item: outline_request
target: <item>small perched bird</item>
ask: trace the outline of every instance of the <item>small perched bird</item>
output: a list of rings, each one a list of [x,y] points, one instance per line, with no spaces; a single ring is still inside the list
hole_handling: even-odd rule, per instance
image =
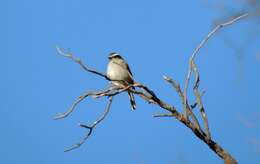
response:
[[[117,53],[113,52],[114,53],[110,53],[108,57],[109,61],[107,68],[107,77],[111,79],[113,84],[120,87],[129,85],[130,84],[134,84],[133,76],[131,71],[126,61]],[[128,91],[128,93],[130,100],[131,106],[133,110],[137,107],[136,106],[133,94],[132,93]],[[114,80],[116,81],[113,81]]]

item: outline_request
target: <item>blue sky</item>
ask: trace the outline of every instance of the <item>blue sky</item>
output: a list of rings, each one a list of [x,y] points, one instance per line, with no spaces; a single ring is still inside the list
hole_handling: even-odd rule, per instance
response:
[[[162,79],[162,75],[169,75],[183,85],[189,57],[194,49],[202,39],[212,28],[212,24],[214,20],[225,14],[215,11],[199,1],[174,1],[166,0],[162,1],[144,0],[121,1],[117,0],[101,1],[77,0],[73,1],[51,0],[40,1],[30,0],[8,0],[3,3],[4,9],[0,11],[0,15],[4,16],[1,29],[3,33],[0,42],[4,49],[1,54],[0,67],[2,77],[0,85],[1,112],[0,121],[1,136],[0,163],[13,164],[23,163],[34,164],[61,163],[65,164],[74,163],[152,164],[165,163],[223,163],[204,143],[199,140],[186,128],[174,119],[164,118],[153,118],[152,115],[161,111],[158,107],[148,104],[141,99],[137,98],[137,111],[131,111],[126,93],[115,97],[108,117],[97,127],[89,140],[79,149],[67,153],[63,152],[64,148],[79,141],[85,133],[85,129],[79,128],[78,123],[91,123],[102,113],[108,99],[88,99],[79,105],[76,111],[69,117],[63,120],[53,121],[53,116],[68,109],[76,97],[87,91],[99,90],[107,86],[107,82],[101,78],[83,71],[78,65],[69,60],[58,55],[55,49],[56,45],[69,49],[91,67],[105,73],[108,54],[113,51],[119,52],[128,62],[134,75],[135,80],[146,84],[163,99],[181,109],[180,99],[172,88]],[[201,75],[201,88],[207,90],[203,100],[209,120],[212,137],[241,163],[260,163],[260,111],[259,99],[260,67],[259,30],[253,33],[254,40],[247,41],[248,33],[256,28],[257,19],[248,19],[225,29],[214,37],[202,50],[198,57],[197,62]],[[243,47],[243,54],[239,56],[234,47]],[[242,6],[233,6],[233,10]],[[232,44],[228,44],[230,38]]]

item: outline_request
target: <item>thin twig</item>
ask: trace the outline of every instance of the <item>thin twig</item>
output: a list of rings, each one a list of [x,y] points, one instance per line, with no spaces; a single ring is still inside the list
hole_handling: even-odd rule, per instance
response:
[[[186,78],[185,82],[184,93],[184,98],[186,102],[187,100],[187,92],[189,83],[192,70],[191,63],[191,62],[195,60],[195,58],[200,50],[214,34],[222,28],[233,24],[234,23],[248,16],[250,14],[246,13],[245,13],[224,23],[218,25],[209,33],[208,34],[201,42],[196,48],[191,56],[189,60],[189,67]],[[185,113],[186,118],[187,116],[187,112],[187,108],[185,108],[186,110],[184,111]]]
[[[84,64],[83,63],[81,60],[81,59],[75,57],[72,53],[68,52],[66,52],[62,49],[57,46],[56,45],[57,52],[61,55],[68,58],[72,59],[72,60],[80,65],[84,70],[100,76],[106,79],[107,80],[112,81],[104,74],[89,68]]]
[[[152,117],[174,117],[174,115],[170,114],[156,114]]]
[[[196,101],[195,103],[190,105],[191,109],[192,110],[196,108],[198,104]],[[201,99],[204,95],[205,93],[205,90],[203,90],[200,94]]]
[[[73,150],[80,147],[81,145],[85,143],[85,142],[91,135],[94,128],[102,121],[103,121],[108,114],[109,113],[113,98],[114,97],[109,97],[109,101],[105,111],[94,123],[91,124],[93,125],[87,126],[89,125],[79,124],[80,128],[81,127],[89,129],[89,130],[85,137],[78,143],[64,150],[66,152]]]
[[[63,113],[59,114],[53,118],[56,120],[59,119],[62,119],[70,115],[74,110],[77,105],[83,100],[87,97],[93,93],[87,93],[83,94],[84,95],[78,97],[77,99],[67,111]]]
[[[175,89],[182,101],[183,108],[188,108],[190,109],[187,110],[189,115],[191,115],[192,121],[193,121],[193,125],[200,131],[202,131],[199,123],[198,120],[190,108],[189,108],[190,107],[185,104],[188,102],[185,102],[184,96],[179,84],[178,84],[171,78],[167,76],[163,76],[164,80],[165,80],[171,84]]]
[[[210,140],[211,136],[209,128],[208,119],[202,102],[201,95],[198,90],[200,81],[199,72],[197,67],[195,63],[193,61],[192,64],[193,71],[195,75],[195,83],[193,88],[196,99],[196,101],[198,105],[200,110],[201,116],[202,117],[205,129],[205,132],[207,136],[207,140]]]
[[[194,60],[199,51],[206,43],[213,35],[215,33],[222,28],[226,26],[232,25],[234,23],[248,16],[250,14],[246,13],[244,14],[243,14],[234,18],[232,18],[232,19],[228,21],[218,25],[206,36],[198,46],[193,53],[191,57],[191,60]]]
[[[99,96],[100,95],[107,93],[111,91],[111,88],[109,88],[103,91],[95,92],[89,92],[85,93],[77,98],[73,103],[71,107],[65,112],[57,115],[57,116],[54,117],[55,120],[60,119],[66,118],[68,116],[73,112],[78,104],[87,97],[90,96],[94,97],[94,98]]]

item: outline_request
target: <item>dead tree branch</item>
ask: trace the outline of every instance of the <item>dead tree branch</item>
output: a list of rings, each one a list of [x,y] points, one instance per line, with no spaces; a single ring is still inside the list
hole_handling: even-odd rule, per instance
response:
[[[208,122],[207,116],[205,112],[201,97],[201,94],[198,89],[199,87],[199,83],[200,81],[198,69],[194,62],[190,63],[192,64],[193,71],[195,75],[195,83],[193,88],[195,97],[196,97],[196,103],[198,104],[201,115],[204,123],[205,131],[208,141],[211,138]]]
[[[84,144],[87,139],[89,138],[92,133],[93,129],[102,121],[104,120],[108,113],[109,113],[112,102],[113,98],[112,100],[113,97],[109,97],[109,102],[104,113],[99,117],[101,118],[99,118],[89,126],[84,124],[79,124],[79,126],[85,128],[89,129],[89,130],[85,137],[78,143],[64,150],[66,152],[70,151],[79,147],[83,144]]]
[[[236,160],[225,150],[211,138],[209,125],[208,124],[208,120],[202,101],[202,95],[204,94],[199,92],[199,84],[200,80],[199,73],[198,69],[194,61],[200,50],[214,34],[222,28],[231,25],[236,22],[249,15],[248,14],[244,14],[224,23],[216,26],[202,41],[197,47],[191,56],[189,60],[189,68],[185,79],[184,90],[182,90],[180,84],[176,83],[173,79],[164,75],[164,79],[171,84],[178,94],[181,99],[183,107],[183,113],[178,111],[175,106],[169,104],[165,102],[156,95],[155,92],[148,88],[147,86],[137,82],[131,85],[119,87],[117,86],[112,86],[105,90],[97,92],[88,92],[79,97],[72,105],[68,111],[57,116],[55,119],[61,119],[66,117],[70,115],[74,110],[78,103],[79,103],[87,97],[91,96],[95,98],[104,97],[109,97],[109,102],[103,115],[99,118],[90,126],[82,124],[79,125],[90,130],[86,135],[80,142],[65,150],[65,151],[69,151],[75,149],[79,147],[89,138],[92,133],[93,129],[106,117],[109,112],[112,102],[113,97],[126,91],[132,93],[141,97],[150,104],[154,104],[165,110],[170,113],[154,115],[154,117],[172,117],[178,120],[188,128],[213,151],[228,164],[237,164]],[[77,58],[70,52],[65,52],[61,49],[57,47],[58,53],[73,60],[75,62],[79,64],[84,70],[102,77],[109,81],[112,81],[105,74],[101,73],[89,68],[83,64],[81,60]],[[193,105],[189,105],[187,94],[188,86],[193,71],[195,77],[195,81],[193,87],[194,94],[196,98],[196,103]],[[203,119],[204,129],[202,129],[196,116],[192,111],[198,106],[202,119]],[[189,117],[191,117],[191,122]]]
[[[165,76],[163,76],[164,80],[165,80],[171,84],[175,89],[182,101],[183,108],[185,111],[185,108],[189,108],[187,111],[189,115],[191,115],[193,122],[194,126],[200,131],[202,132],[200,125],[198,120],[192,111],[189,106],[187,106],[187,102],[185,102],[185,99],[182,91],[179,84],[176,83],[172,78]]]
[[[73,103],[71,107],[65,112],[57,115],[57,116],[54,117],[55,120],[62,119],[70,115],[75,109],[78,104],[83,100],[89,96],[93,96],[91,97],[96,98],[101,97],[105,95],[110,96],[114,96],[110,93],[109,95],[107,94],[113,90],[115,90],[115,87],[112,86],[107,89],[102,91],[94,92],[89,92],[85,93],[77,98]],[[123,91],[125,91],[124,89]],[[120,92],[119,90],[118,92]]]
[[[196,48],[191,56],[189,60],[189,68],[186,77],[184,91],[184,99],[186,103],[187,101],[187,92],[190,79],[192,71],[192,62],[194,62],[195,58],[199,52],[200,50],[214,34],[220,30],[222,28],[231,25],[236,22],[248,16],[250,14],[246,13],[245,13],[230,20],[224,23],[218,25],[209,33],[208,34],[201,42]],[[186,107],[184,111],[185,112],[185,116],[188,117],[188,107]]]
[[[61,55],[68,58],[72,59],[72,60],[80,65],[84,70],[89,72],[100,76],[108,80],[110,80],[105,74],[98,72],[93,69],[88,68],[81,60],[81,59],[75,57],[72,53],[68,52],[66,52],[62,49],[60,47],[56,46],[57,52]]]

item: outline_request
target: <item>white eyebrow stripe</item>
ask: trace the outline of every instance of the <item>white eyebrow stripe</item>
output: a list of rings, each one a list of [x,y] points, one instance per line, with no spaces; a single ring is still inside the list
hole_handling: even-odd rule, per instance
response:
[[[108,56],[111,58],[118,56],[121,56],[117,53],[112,53]]]

